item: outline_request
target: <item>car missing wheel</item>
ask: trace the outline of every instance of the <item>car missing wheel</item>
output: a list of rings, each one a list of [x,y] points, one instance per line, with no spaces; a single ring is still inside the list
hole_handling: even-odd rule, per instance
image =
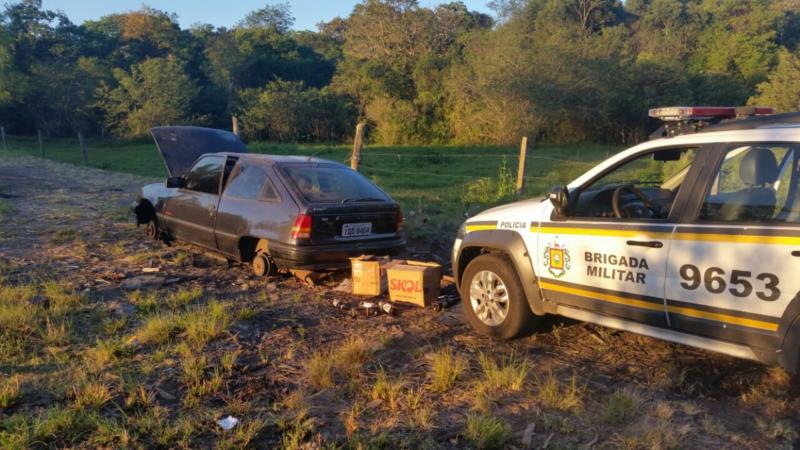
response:
[[[133,206],[137,224],[147,225],[148,236],[166,241],[179,240],[217,252],[232,260],[251,263],[255,274],[270,275],[281,269],[325,269],[347,267],[349,257],[364,254],[384,255],[398,253],[405,245],[402,213],[398,204],[367,178],[341,164],[313,157],[263,155],[249,153],[239,137],[227,131],[198,127],[171,126],[154,128],[151,132],[165,163],[169,176],[165,182],[143,186],[139,200]]]

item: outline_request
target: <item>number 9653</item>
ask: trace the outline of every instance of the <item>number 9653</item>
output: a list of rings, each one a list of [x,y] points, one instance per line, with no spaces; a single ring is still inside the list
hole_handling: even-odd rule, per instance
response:
[[[728,279],[725,271],[718,267],[709,267],[703,273],[696,265],[686,264],[679,268],[680,276],[684,281],[680,283],[682,287],[688,290],[696,290],[702,285],[708,291],[714,294],[722,294],[726,289],[735,297],[749,297],[754,293],[760,299],[764,301],[776,301],[780,296],[781,292],[778,287],[779,279],[775,274],[767,273],[760,273],[754,277],[758,280],[757,287],[753,285],[751,272],[742,270],[732,270]]]

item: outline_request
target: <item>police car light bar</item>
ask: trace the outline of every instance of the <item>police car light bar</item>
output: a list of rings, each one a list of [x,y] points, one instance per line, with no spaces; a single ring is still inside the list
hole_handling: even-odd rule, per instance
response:
[[[762,115],[769,115],[774,113],[774,108],[770,107],[719,107],[696,106],[692,107],[670,107],[654,108],[649,110],[649,116],[664,121],[714,120],[728,119]]]

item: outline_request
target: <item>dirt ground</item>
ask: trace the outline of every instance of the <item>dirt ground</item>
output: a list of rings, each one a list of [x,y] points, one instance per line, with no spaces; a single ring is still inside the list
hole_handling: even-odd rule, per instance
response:
[[[312,288],[287,275],[269,279],[256,279],[247,268],[215,259],[195,248],[147,241],[126,208],[147,179],[33,159],[0,157],[0,271],[7,286],[33,285],[51,280],[79,297],[68,317],[68,336],[58,344],[31,335],[25,352],[8,351],[0,356],[0,378],[21,380],[19,392],[3,407],[0,387],[0,447],[153,448],[276,448],[792,448],[800,445],[800,401],[787,374],[779,369],[591,325],[553,321],[545,332],[511,342],[497,342],[475,334],[461,322],[460,305],[442,313],[419,309],[402,310],[398,316],[351,317],[330,305],[334,299],[353,300],[342,285],[343,274]],[[183,321],[160,339],[146,338],[151,319],[175,317],[212,304],[224,306],[221,329],[194,342],[191,322]],[[411,253],[446,260],[451,237],[436,231],[428,241],[410,243]],[[87,419],[54,426],[56,411],[68,411]],[[100,401],[85,401],[90,381],[104,388]],[[230,415],[241,420],[233,430],[225,431],[215,421]],[[140,293],[120,288],[143,283]],[[97,357],[112,342],[114,350]]]

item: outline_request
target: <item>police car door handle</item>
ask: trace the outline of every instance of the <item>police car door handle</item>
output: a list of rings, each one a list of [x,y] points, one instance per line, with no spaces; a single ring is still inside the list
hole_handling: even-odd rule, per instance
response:
[[[639,246],[655,248],[661,248],[663,247],[663,243],[659,241],[642,241],[628,240],[626,243],[631,246]]]
[[[800,257],[800,250],[796,250],[791,252],[791,255],[796,257]]]

